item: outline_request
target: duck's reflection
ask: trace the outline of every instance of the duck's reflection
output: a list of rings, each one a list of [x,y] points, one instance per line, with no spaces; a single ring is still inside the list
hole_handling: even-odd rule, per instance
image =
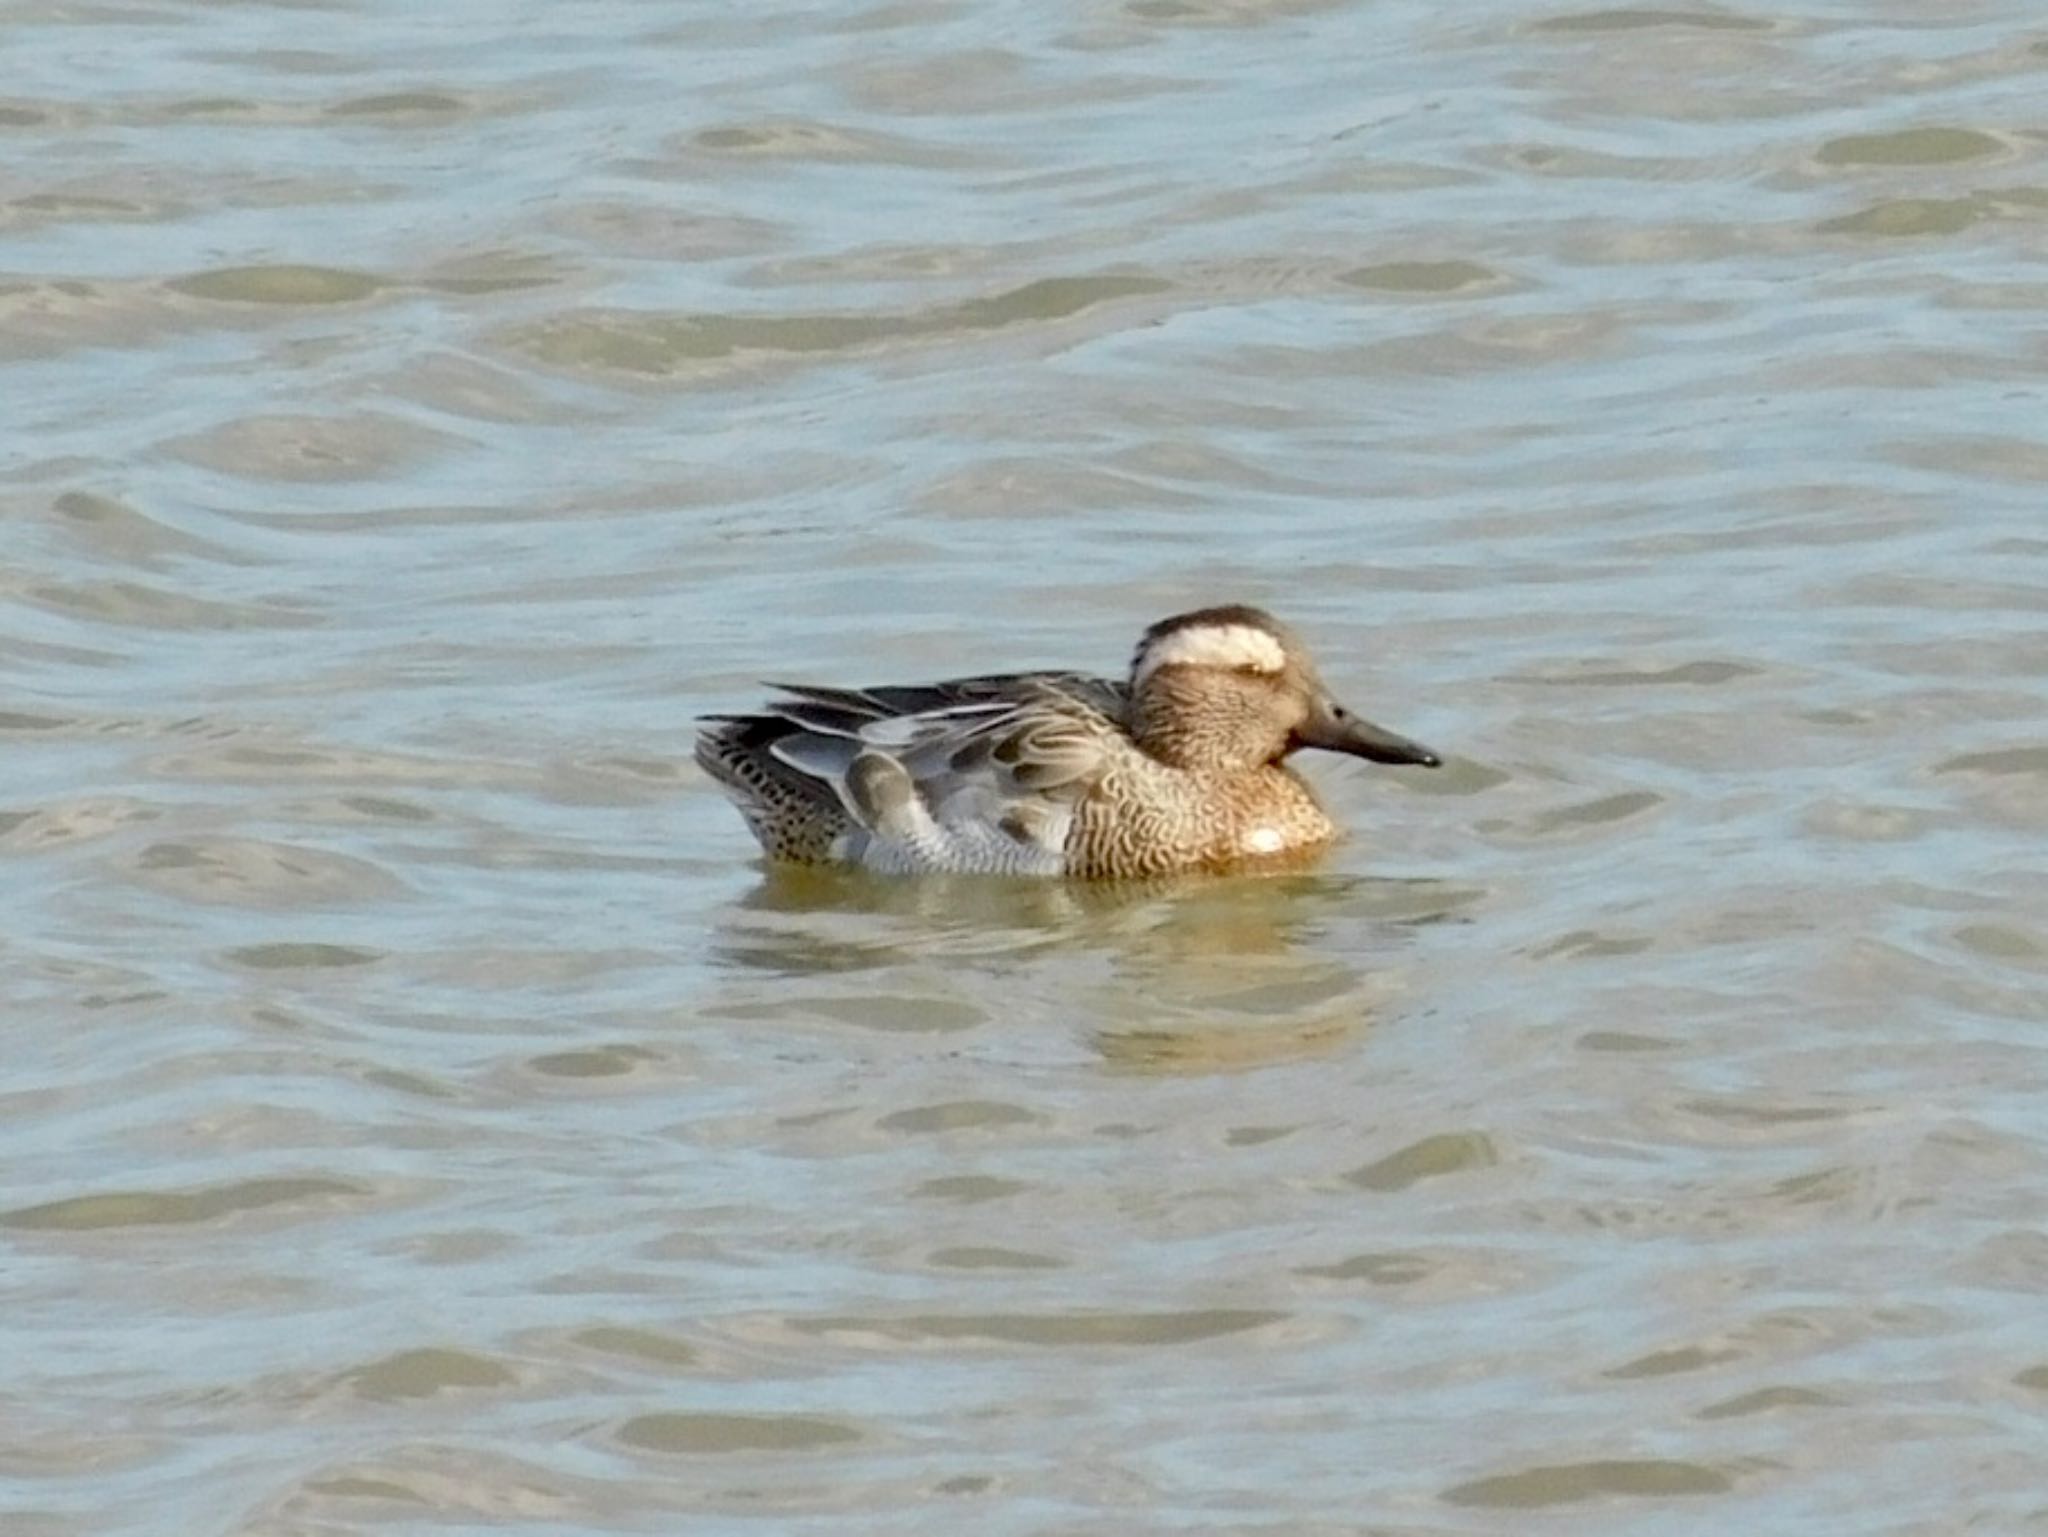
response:
[[[808,1012],[801,997],[824,977],[876,972],[869,985],[913,1010],[916,996],[972,997],[987,1021],[1043,1016],[1081,1034],[1107,1064],[1123,1070],[1182,1072],[1230,1071],[1330,1050],[1371,1025],[1400,990],[1397,979],[1413,926],[1450,920],[1481,895],[1441,881],[1383,879],[1299,869],[1258,878],[1190,876],[1134,884],[952,877],[884,878],[847,870],[770,867],[760,882],[720,914],[713,938],[713,955],[750,999],[753,1018],[780,996],[796,1015]]]

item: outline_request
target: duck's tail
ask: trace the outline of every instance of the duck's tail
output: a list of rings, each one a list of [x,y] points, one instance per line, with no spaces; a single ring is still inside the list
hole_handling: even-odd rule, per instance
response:
[[[777,743],[806,729],[798,723],[774,713],[708,717],[695,742],[694,759],[729,794],[763,848],[774,859],[805,863],[830,863],[838,857],[837,845],[852,824],[837,794],[828,783],[792,765],[772,750]]]

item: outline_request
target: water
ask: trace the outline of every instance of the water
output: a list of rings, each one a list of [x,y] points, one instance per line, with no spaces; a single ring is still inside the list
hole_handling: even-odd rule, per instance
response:
[[[2048,696],[2046,29],[2021,1],[1616,7],[1158,0],[1091,6],[199,6],[168,1],[13,8],[0,106],[0,968],[8,1010],[0,1079],[0,1523],[12,1537],[399,1532],[1948,1532],[2045,1526]],[[1131,893],[771,877],[686,753],[695,713],[747,703],[764,675],[860,683],[1029,664],[1117,668],[1147,621],[1209,600],[1264,602],[1302,626],[1352,703],[1455,757],[1439,774],[1308,765],[1356,837],[1312,874]]]

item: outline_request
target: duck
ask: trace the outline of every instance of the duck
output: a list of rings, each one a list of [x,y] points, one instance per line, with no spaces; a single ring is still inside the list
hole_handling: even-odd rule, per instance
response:
[[[1390,765],[1441,766],[1438,753],[1357,715],[1335,700],[1297,632],[1258,607],[1228,603],[1179,613],[1147,627],[1122,680],[1069,671],[1013,672],[863,688],[771,683],[779,695],[754,711],[705,717],[695,744],[695,761],[731,798],[767,857],[776,863],[855,866],[886,875],[963,874],[1129,880],[1299,862],[1335,842],[1341,830],[1289,759],[1311,747]]]

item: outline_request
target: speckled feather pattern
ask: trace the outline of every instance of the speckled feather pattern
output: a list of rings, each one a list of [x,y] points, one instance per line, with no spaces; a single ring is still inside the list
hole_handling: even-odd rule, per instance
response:
[[[853,824],[830,789],[794,773],[765,754],[750,738],[743,722],[733,722],[699,735],[694,756],[700,766],[727,789],[765,853],[773,860],[804,864],[835,863],[835,850]]]

